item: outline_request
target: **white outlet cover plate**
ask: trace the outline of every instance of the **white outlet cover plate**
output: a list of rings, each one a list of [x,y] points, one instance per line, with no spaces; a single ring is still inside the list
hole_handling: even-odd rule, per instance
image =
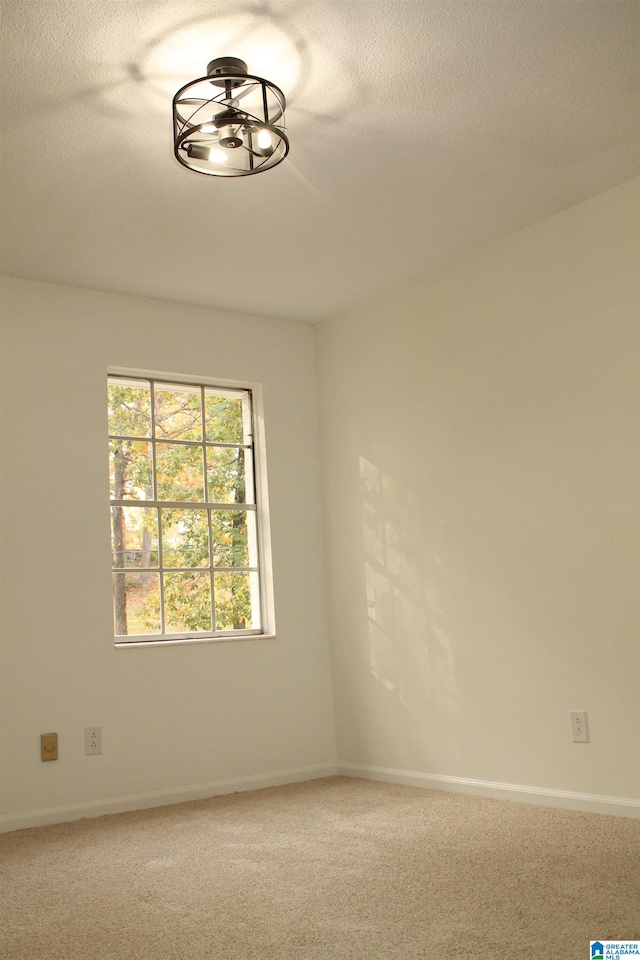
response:
[[[85,755],[98,755],[102,753],[102,730],[100,726],[93,727],[84,727],[85,739]]]

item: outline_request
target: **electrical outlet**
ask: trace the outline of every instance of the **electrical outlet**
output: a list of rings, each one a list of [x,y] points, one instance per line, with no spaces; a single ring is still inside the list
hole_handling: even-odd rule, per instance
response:
[[[85,755],[98,755],[102,753],[102,729],[99,725],[94,727],[84,727],[85,739]]]
[[[572,735],[572,740],[575,742],[589,742],[587,723],[587,711],[572,711],[570,712]]]

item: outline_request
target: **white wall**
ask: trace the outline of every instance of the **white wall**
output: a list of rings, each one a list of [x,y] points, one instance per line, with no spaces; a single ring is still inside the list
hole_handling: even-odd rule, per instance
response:
[[[2,373],[3,609],[1,663],[1,773],[0,828],[116,808],[127,797],[133,806],[195,794],[228,779],[312,776],[336,761],[326,629],[312,330],[307,326],[7,278],[2,287]],[[105,378],[109,366],[263,383],[275,590],[277,639],[118,650],[114,649],[110,590]],[[83,726],[102,725],[104,744],[102,757],[84,757]],[[40,762],[39,734],[57,730],[61,741],[59,762]]]
[[[316,327],[324,474],[330,628],[339,758],[347,771],[433,774],[454,785],[456,778],[608,797],[640,797],[638,595],[638,181],[625,185],[480,250],[439,272]],[[587,709],[592,742],[576,745],[570,740],[569,710]]]

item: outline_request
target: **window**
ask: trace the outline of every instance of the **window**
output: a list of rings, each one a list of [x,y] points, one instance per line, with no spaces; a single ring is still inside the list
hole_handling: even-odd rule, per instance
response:
[[[114,619],[116,642],[121,643],[260,635],[265,634],[254,440],[254,415],[251,390],[181,382],[166,382],[152,377],[108,376],[109,447]]]

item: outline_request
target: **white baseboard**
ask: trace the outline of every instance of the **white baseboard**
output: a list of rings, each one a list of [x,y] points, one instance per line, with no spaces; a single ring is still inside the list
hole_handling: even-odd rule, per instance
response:
[[[458,777],[424,773],[338,761],[338,775],[383,781],[431,789],[469,794],[603,814],[640,818],[640,800],[614,797],[528,786],[492,782]]]
[[[337,765],[326,763],[257,775],[180,788],[137,794],[109,799],[68,805],[47,809],[35,810],[13,815],[0,816],[0,833],[38,826],[60,823],[147,808],[174,804],[236,792],[253,790],[337,775]]]
[[[611,815],[640,818],[640,801],[629,799],[485,781],[345,762],[321,764],[175,789],[144,793],[0,816],[0,833],[39,826],[197,800],[235,792],[246,791],[338,775],[375,780],[444,791],[456,792]]]

